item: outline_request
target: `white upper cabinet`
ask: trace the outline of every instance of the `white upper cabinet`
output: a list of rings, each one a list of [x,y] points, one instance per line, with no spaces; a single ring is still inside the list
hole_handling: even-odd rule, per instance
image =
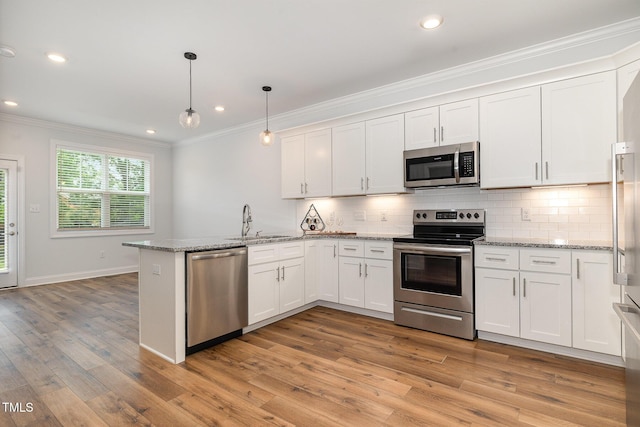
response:
[[[365,187],[367,194],[397,193],[398,192],[405,192],[403,170],[404,126],[404,116],[400,114],[364,122],[366,126],[366,172]]]
[[[640,70],[640,60],[637,60],[622,67],[617,70],[617,85],[618,91],[617,95],[618,127],[618,141],[624,141],[623,108],[623,100],[625,95],[631,84]]]
[[[405,150],[425,148],[443,145],[449,145],[475,141],[479,139],[478,108],[478,99],[471,99],[405,113]]]
[[[349,195],[360,195],[365,194],[365,184],[364,182],[366,174],[365,161],[365,125],[364,122],[362,122],[332,128],[332,169],[333,187],[332,192],[334,196]]]
[[[538,86],[507,92],[480,98],[480,137],[481,145],[480,152],[481,188],[517,187],[541,184],[540,166],[541,162],[541,132],[540,89]]]
[[[552,83],[542,86],[542,172],[544,184],[575,184],[608,182],[610,178],[610,146],[616,139],[616,71],[610,71]]]
[[[332,128],[332,172],[333,184],[332,195],[349,195],[378,194],[405,192],[403,173],[404,125],[404,116],[400,114],[343,126]]]
[[[331,195],[331,128],[291,137],[282,138],[281,142],[282,174],[282,198],[291,198],[320,197]]]

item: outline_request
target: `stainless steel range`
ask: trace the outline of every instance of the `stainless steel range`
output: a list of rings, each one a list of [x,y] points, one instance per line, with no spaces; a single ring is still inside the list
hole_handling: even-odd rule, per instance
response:
[[[415,210],[413,217],[414,231],[412,236],[394,238],[394,322],[397,324],[472,340],[476,337],[474,310],[473,240],[483,236],[485,231],[485,210]]]

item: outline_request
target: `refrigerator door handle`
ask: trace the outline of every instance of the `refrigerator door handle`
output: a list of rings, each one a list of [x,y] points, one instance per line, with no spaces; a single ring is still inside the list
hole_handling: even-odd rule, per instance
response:
[[[619,263],[618,224],[618,191],[617,187],[618,183],[618,165],[617,158],[627,152],[627,144],[623,142],[612,143],[611,154],[612,184],[612,218],[613,252],[613,283],[627,286],[628,280],[628,275],[619,271],[620,270]]]
[[[639,310],[631,305],[618,303],[614,303],[613,306],[614,310],[626,328],[627,332],[629,332],[635,339],[640,344],[640,333],[635,327],[633,323],[629,320],[629,316],[635,315],[636,316],[640,316]]]

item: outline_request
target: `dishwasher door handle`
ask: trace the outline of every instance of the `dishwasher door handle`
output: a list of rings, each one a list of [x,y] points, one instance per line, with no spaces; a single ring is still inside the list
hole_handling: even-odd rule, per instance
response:
[[[202,260],[221,258],[233,256],[243,255],[247,253],[246,248],[238,251],[231,251],[211,253],[199,255],[194,255],[190,258],[195,261]]]

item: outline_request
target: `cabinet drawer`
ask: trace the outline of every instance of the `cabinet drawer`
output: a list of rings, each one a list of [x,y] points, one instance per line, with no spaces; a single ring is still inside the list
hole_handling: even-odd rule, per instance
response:
[[[339,241],[339,256],[364,257],[364,242],[356,240],[350,240],[346,241]]]
[[[294,241],[282,243],[278,244],[279,250],[279,259],[283,260],[288,259],[302,257],[304,256],[304,241],[300,240],[301,241]]]
[[[519,266],[519,248],[496,246],[476,246],[474,251],[475,259],[475,266],[480,267],[511,270],[518,270]]]
[[[393,260],[393,243],[385,241],[364,241],[364,256],[367,258],[389,260]]]
[[[248,265],[260,264],[261,263],[279,261],[278,244],[267,244],[265,245],[252,245],[248,247]]]
[[[571,273],[571,250],[542,249],[520,249],[520,270],[527,271],[567,274]]]

